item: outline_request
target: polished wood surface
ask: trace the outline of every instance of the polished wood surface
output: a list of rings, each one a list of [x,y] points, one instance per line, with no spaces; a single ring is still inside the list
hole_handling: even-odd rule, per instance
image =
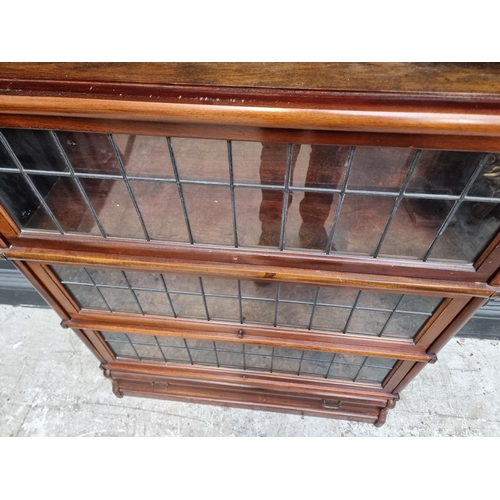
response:
[[[407,134],[432,134],[500,137],[500,117],[497,110],[489,112],[463,111],[442,111],[402,109],[391,110],[368,107],[354,109],[346,106],[327,109],[283,108],[248,106],[243,103],[237,106],[198,103],[192,104],[94,99],[63,97],[39,97],[8,95],[0,95],[0,108],[3,114],[50,116],[61,116],[105,120],[113,119],[203,125],[215,122],[223,126],[236,126],[295,129],[349,131],[356,131],[374,133],[397,133],[403,131]]]
[[[277,89],[303,89],[386,92],[390,91],[419,92],[500,93],[500,67],[498,63],[269,63],[0,63],[0,75],[6,79],[54,80],[175,85],[188,85],[250,87]]]
[[[199,263],[183,259],[165,261],[148,259],[141,257],[132,257],[80,254],[70,255],[66,252],[42,252],[38,249],[26,250],[13,247],[4,251],[5,256],[10,259],[40,263],[86,265],[99,268],[139,270],[177,273],[194,276],[204,275],[210,277],[215,277],[231,279],[260,280],[268,282],[286,282],[299,284],[348,288],[391,291],[401,293],[418,293],[428,295],[458,297],[463,295],[483,297],[489,297],[497,290],[485,283],[400,277],[371,274],[363,274],[293,268],[235,263],[236,264],[223,264],[212,262]]]

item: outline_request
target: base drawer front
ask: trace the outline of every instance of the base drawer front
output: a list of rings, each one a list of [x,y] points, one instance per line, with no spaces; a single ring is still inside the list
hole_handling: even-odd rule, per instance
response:
[[[201,384],[194,381],[182,381],[165,377],[137,376],[133,378],[113,378],[114,392],[119,396],[127,395],[144,397],[161,398],[180,401],[236,407],[296,413],[306,415],[345,419],[376,424],[379,420],[381,411],[385,409],[379,406],[345,401],[338,397],[334,398],[307,397],[303,395],[267,390],[260,390],[230,387],[220,384]]]

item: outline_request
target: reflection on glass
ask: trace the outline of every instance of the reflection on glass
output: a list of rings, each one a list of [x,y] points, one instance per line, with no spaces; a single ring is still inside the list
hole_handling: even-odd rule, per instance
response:
[[[133,292],[127,289],[108,288],[102,287],[100,291],[109,305],[112,311],[141,314],[141,311],[133,295]]]
[[[180,180],[203,180],[229,183],[229,171],[227,142],[219,140],[181,138],[172,138],[171,141],[179,174]]]
[[[16,165],[11,157],[8,153],[1,141],[0,143],[0,169],[9,168],[13,168],[17,170],[17,169]]]
[[[262,188],[262,200],[259,210],[259,218],[262,224],[259,245],[274,247],[284,245],[288,248],[298,248],[326,251],[328,237],[325,225],[332,209],[338,199],[331,193],[304,192],[300,194],[289,192],[287,196],[285,191],[271,188]],[[312,145],[309,149],[309,157],[306,170],[304,155],[299,156],[301,146],[275,143],[263,143],[260,167],[260,180],[262,185],[288,187],[286,183],[287,168],[289,168],[289,185],[310,188],[337,189],[343,177],[350,147]],[[283,208],[285,201],[288,212],[285,241],[281,241]],[[300,219],[292,209],[294,194],[296,198],[300,198],[295,204],[300,214]],[[297,161],[299,166],[297,171]]]
[[[485,214],[484,206],[489,204],[470,202],[462,202],[443,233],[430,253],[430,260],[452,260],[469,262],[473,261],[484,247],[489,243],[492,234],[496,233],[500,227],[500,218],[499,205],[491,212]]]
[[[125,169],[128,176],[165,178],[170,179],[174,179],[174,174],[172,166],[166,138],[161,136],[125,135],[117,134],[113,134],[113,138],[119,150]]]
[[[459,152],[447,151],[422,151],[420,158],[407,190],[412,193],[422,193],[452,195],[459,195],[462,191],[470,177],[481,160],[482,153]]]
[[[348,184],[349,189],[377,191],[386,191],[399,192],[414,154],[411,149],[395,148],[373,147],[358,147],[354,156]]]
[[[290,195],[291,202],[287,213],[284,248],[288,249],[316,251],[319,252],[325,252],[327,247],[329,233],[332,226],[338,201],[338,195],[331,193],[303,192],[296,191]]]
[[[115,152],[108,134],[4,129],[5,142],[0,144],[0,202],[22,229],[175,242],[328,253],[335,252],[366,256],[465,262],[473,262],[500,228],[500,154],[456,151],[417,151],[412,148],[360,147],[235,141],[114,134]],[[406,185],[410,164],[415,166]],[[18,168],[28,170],[25,177]]]
[[[43,197],[50,210],[64,231],[70,233],[85,233],[95,235],[100,235],[101,233],[93,217],[74,180],[70,178],[52,176],[32,175],[30,177],[38,191]],[[30,221],[29,226],[34,228],[43,226],[48,223],[49,216],[45,213],[41,212],[37,210]]]
[[[68,170],[59,151],[49,132],[40,130],[4,129],[2,132],[10,147],[25,170],[32,170],[62,172]]]
[[[110,142],[106,134],[76,132],[56,132],[60,142],[75,172],[79,173],[121,175],[121,171]]]
[[[58,230],[56,226],[28,184],[20,174],[12,173],[4,173],[0,172],[0,201],[3,206],[8,212],[21,229],[26,229],[35,228],[39,230],[57,232]]]
[[[136,211],[125,184],[123,181],[119,181],[104,179],[96,179],[82,178],[80,181],[92,204],[107,235],[121,237],[139,239],[145,239],[145,235]]]
[[[69,284],[65,286],[70,292],[73,297],[76,301],[79,306],[83,309],[109,310],[107,305],[102,296],[97,289],[91,286],[77,285]]]
[[[171,308],[170,303],[166,294],[161,292],[154,292],[141,290],[137,290],[135,293],[143,311],[145,314],[173,316],[173,312]]]
[[[230,189],[227,187],[220,187],[193,185],[185,184],[183,189],[188,215],[189,222],[195,243],[206,243],[226,245],[234,245],[234,237],[232,208],[230,194]]]
[[[258,142],[254,142],[232,141],[232,155],[234,178],[235,183],[241,183],[260,184],[260,176],[259,172],[260,164],[260,159],[262,151],[262,144]]]
[[[404,198],[399,206],[382,246],[380,255],[391,257],[404,257],[418,259],[423,259],[428,249],[453,206],[453,202],[447,200]]]
[[[161,182],[141,181],[130,181],[133,191],[148,232],[149,237],[153,240],[171,241],[178,242],[190,242],[189,237],[182,207],[178,193],[178,189],[176,184]]]
[[[343,204],[333,242],[332,250],[344,253],[367,255],[373,255],[380,241],[388,220],[390,214],[394,206],[395,198],[386,196],[352,195],[347,195]]]

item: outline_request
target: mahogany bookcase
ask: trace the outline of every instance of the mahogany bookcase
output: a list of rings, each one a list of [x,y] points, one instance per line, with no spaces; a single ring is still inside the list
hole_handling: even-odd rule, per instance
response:
[[[129,395],[281,411],[382,424],[403,389],[487,300],[498,295],[500,283],[500,67],[494,64],[110,64],[0,64],[0,249],[25,275],[55,311],[97,357],[117,396]]]

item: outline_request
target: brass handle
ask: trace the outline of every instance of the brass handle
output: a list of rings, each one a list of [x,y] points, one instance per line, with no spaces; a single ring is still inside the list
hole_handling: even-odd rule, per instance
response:
[[[161,383],[153,381],[152,383],[151,381],[151,385],[153,388],[157,386],[160,387],[168,388],[170,384],[168,383]]]
[[[327,401],[326,399],[322,399],[321,401],[322,405],[323,408],[328,409],[340,409],[342,406],[342,402],[340,401]]]

